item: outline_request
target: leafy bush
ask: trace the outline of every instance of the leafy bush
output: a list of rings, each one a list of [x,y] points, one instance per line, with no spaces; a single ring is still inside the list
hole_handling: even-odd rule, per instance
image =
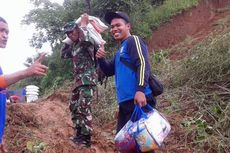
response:
[[[97,97],[96,102],[93,108],[95,108],[91,111],[93,111],[94,118],[97,119],[98,123],[102,124],[107,123],[110,121],[114,120],[117,110],[118,105],[117,103],[115,91],[115,87],[113,78],[109,78],[107,83],[102,85],[98,85],[98,93]]]
[[[180,80],[181,85],[186,83],[191,85],[215,83],[219,83],[222,82],[227,81],[230,76],[230,69],[229,71],[230,63],[229,57],[230,55],[230,33],[226,34],[217,36],[218,37],[209,37],[209,39],[196,47],[191,51],[195,53],[194,54],[191,58],[187,59],[183,64],[182,62],[182,66],[179,72],[176,72],[180,75],[177,75],[179,81]]]
[[[229,152],[230,140],[229,142],[230,132],[230,120],[228,116],[230,115],[230,69],[229,71],[230,63],[229,59],[230,53],[230,33],[225,32],[213,35],[212,35],[206,40],[202,42],[192,49],[193,56],[178,62],[178,60],[174,65],[170,63],[172,72],[167,71],[170,77],[166,79],[172,83],[168,87],[168,96],[171,91],[171,95],[177,95],[177,99],[178,105],[188,105],[189,101],[183,101],[185,96],[196,109],[189,117],[185,117],[182,125],[187,131],[187,138],[189,138],[191,147],[197,152]],[[170,96],[168,101],[176,97]],[[175,93],[179,90],[180,88],[180,93]]]

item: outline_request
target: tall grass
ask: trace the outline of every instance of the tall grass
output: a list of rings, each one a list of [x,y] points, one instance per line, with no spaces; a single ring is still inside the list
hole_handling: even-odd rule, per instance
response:
[[[132,19],[133,22],[132,22],[134,33],[139,35],[147,39],[152,35],[152,31],[153,29],[158,27],[163,23],[170,20],[170,18],[181,12],[190,8],[197,5],[199,1],[200,0],[165,0],[163,4],[164,5],[156,6],[152,5],[154,6],[148,4],[144,1],[132,11],[130,15]]]
[[[230,117],[229,119],[230,111],[230,59],[229,61],[230,53],[230,32],[223,32],[217,35],[212,35],[206,40],[202,42],[192,49],[190,51],[193,55],[183,60],[172,63],[166,62],[164,67],[167,67],[162,74],[168,73],[168,78],[166,78],[168,94],[172,96],[167,96],[168,100],[177,98],[178,106],[180,106],[179,112],[180,111],[187,114],[181,124],[187,131],[188,142],[194,152],[230,152]],[[192,105],[197,109],[191,113],[186,113],[182,107],[186,105]]]
[[[230,77],[230,59],[229,61],[230,53],[230,33],[225,33],[227,34],[220,35],[213,37],[209,37],[209,39],[199,45],[190,52],[194,52],[193,56],[182,63],[182,66],[179,72],[176,72],[179,74],[178,77],[180,81],[179,84],[183,84],[198,85],[202,85],[211,83],[213,83],[211,84],[224,82],[230,80],[225,80]]]
[[[155,8],[154,8],[149,12],[147,21],[151,24],[152,27],[157,27],[163,22],[168,21],[171,17],[176,15],[177,14],[182,12],[183,11],[188,9],[189,8],[198,4],[199,0],[166,0],[162,6]]]
[[[99,123],[103,124],[116,120],[115,118],[117,110],[118,104],[117,104],[115,87],[113,78],[109,78],[107,82],[102,85],[98,85],[98,95],[96,101],[92,110],[95,117],[94,117],[97,121]]]

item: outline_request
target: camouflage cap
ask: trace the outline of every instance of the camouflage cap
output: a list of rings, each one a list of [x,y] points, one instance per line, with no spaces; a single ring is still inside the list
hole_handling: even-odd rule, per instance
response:
[[[72,31],[78,26],[76,22],[77,21],[72,21],[67,23],[66,23],[63,28],[64,33],[67,33]]]

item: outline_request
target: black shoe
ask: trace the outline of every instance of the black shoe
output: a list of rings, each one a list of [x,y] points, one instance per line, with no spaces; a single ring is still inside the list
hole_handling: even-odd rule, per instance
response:
[[[81,134],[81,128],[76,128],[76,134],[75,135],[70,137],[70,141],[71,140],[75,143],[81,140],[82,135]]]
[[[81,135],[81,137],[78,137],[80,138],[76,141],[78,145],[89,148],[90,146],[91,148],[91,136],[89,135]]]
[[[81,135],[74,135],[76,136],[71,136],[70,139],[71,140],[75,143],[79,143],[77,142],[81,141]]]

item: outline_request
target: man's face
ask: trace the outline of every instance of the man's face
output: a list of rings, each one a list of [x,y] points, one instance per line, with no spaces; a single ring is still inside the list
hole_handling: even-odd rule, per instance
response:
[[[8,24],[4,23],[5,22],[0,21],[0,48],[5,48],[7,43],[9,30],[8,28]]]
[[[114,18],[111,22],[111,29],[110,31],[112,36],[113,36],[115,40],[121,41],[127,38],[130,34],[129,29],[130,31],[130,24],[125,22],[123,19],[119,18]]]
[[[67,33],[67,36],[74,42],[78,42],[79,38],[79,30],[80,29],[76,28],[72,31]]]

